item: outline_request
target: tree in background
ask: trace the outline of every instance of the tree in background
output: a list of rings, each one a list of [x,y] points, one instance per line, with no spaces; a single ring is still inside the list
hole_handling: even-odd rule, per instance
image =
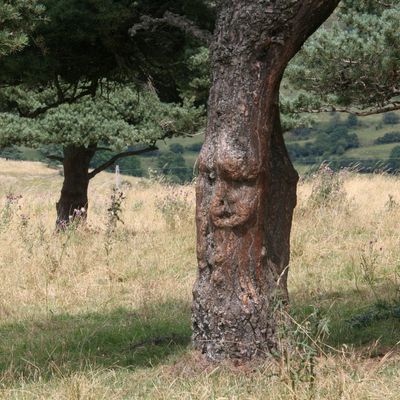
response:
[[[349,114],[347,120],[347,127],[352,128],[357,127],[359,124],[358,118],[357,116],[353,114]]]
[[[400,146],[395,146],[391,151],[389,158],[389,160],[388,167],[397,172],[399,172],[400,170]]]
[[[203,126],[203,110],[186,104],[182,105],[162,103],[153,89],[146,88],[139,91],[135,87],[123,86],[115,89],[102,96],[83,98],[72,104],[63,104],[34,119],[11,116],[13,123],[9,121],[3,128],[3,140],[8,137],[13,142],[30,146],[58,145],[62,154],[53,154],[48,157],[63,163],[64,180],[60,198],[57,204],[57,224],[62,226],[68,223],[75,210],[88,209],[88,186],[91,179],[121,159],[141,154],[156,149],[157,140],[178,135],[188,135],[195,132]],[[97,151],[112,153],[119,150],[90,171],[91,163]],[[27,99],[35,100],[31,93],[27,93]]]
[[[94,0],[42,0],[46,8],[47,23],[38,24],[32,33],[33,41],[19,53],[0,59],[0,118],[2,126],[7,126],[0,134],[0,146],[30,142],[25,138],[34,138],[30,144],[57,143],[63,146],[63,161],[65,176],[64,187],[57,207],[59,221],[65,222],[74,209],[84,207],[87,202],[87,169],[94,154],[105,138],[121,136],[120,143],[111,143],[118,148],[138,142],[141,138],[146,137],[145,144],[160,133],[159,129],[135,139],[134,127],[138,124],[134,116],[129,117],[122,111],[130,112],[129,104],[121,105],[119,113],[106,106],[106,98],[122,103],[119,95],[123,86],[138,87],[150,81],[159,98],[147,110],[157,116],[158,111],[153,108],[160,101],[181,103],[181,106],[171,105],[170,110],[179,110],[183,125],[188,126],[182,109],[191,114],[194,109],[182,100],[186,76],[192,75],[187,65],[189,48],[194,55],[199,44],[196,40],[188,39],[181,31],[168,25],[162,26],[156,31],[140,31],[131,38],[128,31],[133,24],[140,21],[142,15],[160,16],[168,7],[173,11],[183,12],[205,26],[212,24],[213,13],[205,3],[196,0],[166,1]],[[164,125],[161,130],[167,135],[184,134],[188,131]],[[197,111],[191,116],[197,119],[193,124],[201,123],[202,119]],[[103,122],[103,128],[95,127],[96,117]],[[35,128],[40,126],[40,135],[35,135]],[[177,126],[178,117],[172,119]],[[146,117],[138,123],[151,119]],[[126,101],[134,101],[128,96]],[[144,132],[142,125],[139,133]]]
[[[387,125],[395,125],[399,123],[400,122],[400,118],[399,115],[393,112],[389,112],[385,114],[384,113],[382,120],[383,123]]]
[[[192,171],[187,166],[184,158],[181,153],[176,153],[172,151],[166,151],[168,152],[161,153],[157,160],[157,165],[161,173],[174,183],[184,183],[192,180],[193,176]]]
[[[40,19],[43,13],[44,9],[36,0],[0,0],[0,59],[5,56],[20,50],[28,44],[28,35],[33,29],[35,25]]]

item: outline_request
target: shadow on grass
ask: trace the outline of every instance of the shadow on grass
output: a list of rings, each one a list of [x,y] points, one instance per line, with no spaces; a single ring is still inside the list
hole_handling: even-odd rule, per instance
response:
[[[54,376],[65,377],[77,372],[92,371],[98,369],[108,369],[150,367],[166,361],[169,357],[178,357],[187,351],[191,335],[189,303],[172,301],[167,303],[147,305],[144,309],[133,310],[121,308],[109,312],[72,315],[68,314],[56,315],[37,320],[0,325],[0,387],[19,379],[26,381],[41,379],[46,380]],[[327,343],[337,348],[344,344],[350,345],[360,350],[379,341],[376,351],[395,345],[400,341],[400,311],[395,304],[388,307],[380,305],[376,306],[373,301],[363,303],[355,300],[354,293],[342,293],[338,296],[327,294],[325,299],[302,298],[296,300],[296,294],[292,298],[292,309],[296,320],[301,321],[313,311],[313,305],[319,304],[320,315],[330,320],[330,336]]]
[[[362,350],[366,347],[374,345],[378,353],[382,350],[394,347],[399,344],[400,338],[400,301],[386,301],[374,299],[354,290],[341,292],[327,293],[322,297],[314,298],[304,298],[296,299],[296,293],[293,294],[292,301],[292,312],[297,321],[301,322],[317,308],[319,316],[328,320],[330,333],[326,343],[338,349],[343,345],[347,345],[351,346],[357,350]]]
[[[41,320],[27,321],[0,326],[0,381],[6,383],[8,379],[22,378],[26,380],[39,378],[46,379],[54,375],[67,376],[78,371],[100,368],[131,368],[153,366],[161,362],[170,356],[182,354],[189,346],[191,333],[190,322],[190,307],[188,303],[171,302],[163,304],[153,304],[145,309],[131,310],[121,308],[107,313],[93,313],[74,315],[67,314],[54,316]]]

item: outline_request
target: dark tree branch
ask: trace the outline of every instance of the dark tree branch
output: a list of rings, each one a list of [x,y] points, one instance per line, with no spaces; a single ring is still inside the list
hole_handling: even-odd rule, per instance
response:
[[[96,151],[107,151],[111,152],[112,150],[112,149],[105,147],[96,147]]]
[[[151,151],[158,150],[158,148],[154,145],[150,145],[150,146],[140,150],[122,152],[114,156],[106,162],[101,165],[93,170],[89,173],[89,179],[91,179],[97,175],[99,173],[110,167],[117,161],[122,158],[138,155],[146,153]]]
[[[56,73],[54,81],[55,85],[57,91],[58,101],[63,101],[65,100],[65,96],[63,90],[62,90],[58,75]]]
[[[86,96],[94,96],[97,86],[97,82],[93,81],[91,85],[85,88],[78,94],[74,94],[70,97],[66,97],[62,96],[56,101],[47,105],[42,107],[38,107],[38,108],[32,111],[23,111],[17,103],[14,104],[20,116],[21,117],[33,119],[46,112],[61,105],[66,104],[72,104],[76,102],[80,99]]]
[[[382,114],[388,112],[396,111],[400,110],[400,103],[393,103],[387,106],[376,108],[370,109],[365,111],[361,111],[348,108],[339,108],[332,106],[327,107],[323,107],[316,109],[301,108],[295,111],[294,110],[294,114],[306,113],[317,114],[315,113],[336,112],[353,114],[357,116],[368,116],[378,114]]]
[[[159,26],[166,24],[175,27],[192,36],[204,43],[208,45],[211,43],[212,37],[212,33],[206,30],[200,28],[192,21],[185,17],[166,11],[162,18],[154,18],[147,16],[143,16],[141,19],[142,22],[134,25],[129,31],[131,36],[135,36],[138,31],[142,30],[153,31]]]

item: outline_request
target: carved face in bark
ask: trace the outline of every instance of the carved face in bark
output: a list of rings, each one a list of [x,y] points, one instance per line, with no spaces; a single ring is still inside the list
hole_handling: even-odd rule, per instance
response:
[[[229,176],[227,179],[219,178],[216,184],[215,194],[211,204],[210,211],[211,219],[215,227],[220,228],[231,227],[231,228],[244,225],[254,214],[255,206],[258,201],[257,191],[254,186],[254,182],[251,181],[246,184],[235,182]]]
[[[220,140],[213,159],[210,166],[203,154],[200,160],[200,168],[202,174],[207,174],[214,187],[210,205],[210,213],[211,221],[215,228],[233,228],[245,225],[253,217],[259,201],[259,191],[256,184],[260,171],[258,156],[254,148],[248,147],[247,140],[246,142],[238,138],[232,142],[227,141],[223,134]],[[207,152],[207,145],[205,149]]]

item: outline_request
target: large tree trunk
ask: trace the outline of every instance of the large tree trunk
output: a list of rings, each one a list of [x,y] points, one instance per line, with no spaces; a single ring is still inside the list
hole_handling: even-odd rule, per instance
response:
[[[213,84],[210,94],[208,124],[206,139],[199,158],[199,175],[197,187],[197,250],[199,267],[198,276],[193,292],[193,340],[195,346],[213,360],[228,358],[250,359],[256,356],[265,356],[276,349],[276,320],[273,310],[279,300],[287,301],[287,271],[291,223],[296,200],[297,175],[289,159],[283,139],[279,110],[279,86],[286,66],[312,32],[331,14],[340,0],[231,0],[221,1],[212,52]]]
[[[57,227],[62,229],[66,226],[76,217],[77,213],[75,210],[79,210],[78,214],[80,218],[86,218],[88,202],[89,168],[89,164],[95,153],[95,147],[91,147],[87,148],[83,146],[68,146],[64,148],[64,158],[63,162],[64,180],[60,198],[56,205],[57,213]],[[82,209],[86,210],[82,214]]]

